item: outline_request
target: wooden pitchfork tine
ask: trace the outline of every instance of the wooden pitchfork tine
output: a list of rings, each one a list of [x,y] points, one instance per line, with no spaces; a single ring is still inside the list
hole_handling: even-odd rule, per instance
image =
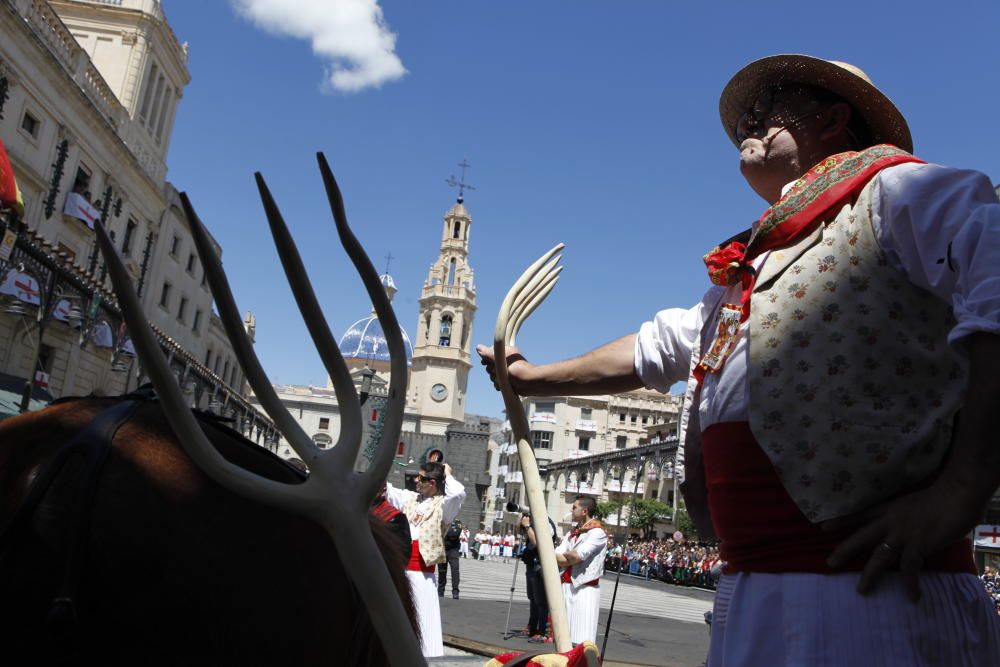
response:
[[[518,331],[527,318],[549,294],[555,286],[562,268],[558,264],[564,244],[558,244],[532,264],[521,276],[507,294],[499,310],[494,337],[495,379],[500,389],[517,446],[529,507],[538,544],[538,553],[542,568],[543,582],[552,621],[555,649],[559,654],[572,649],[565,605],[540,475],[530,439],[530,428],[523,406],[511,387],[505,353],[506,347],[514,345]]]
[[[202,470],[218,483],[241,495],[306,516],[324,527],[336,546],[340,560],[363,601],[391,665],[398,667],[426,666],[419,643],[368,526],[369,503],[388,474],[402,422],[406,381],[406,357],[399,325],[374,267],[348,226],[341,193],[322,153],[316,155],[341,243],[360,274],[385,333],[390,355],[390,380],[383,432],[375,455],[366,472],[352,472],[362,439],[361,407],[349,372],[326,322],[291,237],[261,175],[256,178],[274,240],[287,277],[314,342],[332,380],[341,410],[341,431],[335,448],[321,450],[286,411],[269,381],[247,337],[227,279],[207,233],[185,194],[180,195],[216,306],[239,363],[263,407],[311,472],[302,484],[286,484],[262,478],[226,461],[205,437],[187,405],[141,309],[130,278],[101,223],[96,224],[99,244],[133,342],[155,387],[168,420],[185,451]]]

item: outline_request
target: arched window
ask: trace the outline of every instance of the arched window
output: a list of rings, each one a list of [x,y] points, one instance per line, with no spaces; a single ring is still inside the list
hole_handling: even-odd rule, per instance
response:
[[[439,341],[439,346],[450,346],[452,327],[452,315],[446,314],[441,317]]]
[[[327,449],[332,445],[333,441],[331,436],[327,434],[323,433],[319,433],[314,435],[312,439],[316,445],[322,449]]]
[[[456,271],[456,259],[452,257],[449,263],[449,268],[447,280],[446,284],[451,285],[455,285]]]
[[[453,239],[461,239],[461,223],[457,219],[454,223],[453,234]]]
[[[425,340],[429,340],[429,332],[431,321],[431,315],[429,312],[425,314],[424,329],[425,336],[424,337]]]

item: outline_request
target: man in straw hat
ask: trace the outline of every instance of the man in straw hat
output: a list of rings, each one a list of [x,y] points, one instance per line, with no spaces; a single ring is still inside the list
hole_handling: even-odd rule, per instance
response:
[[[770,206],[752,228],[713,249],[705,258],[712,286],[694,308],[662,310],[632,334],[575,359],[533,367],[511,348],[514,387],[523,394],[602,394],[649,386],[665,391],[676,381],[688,380],[679,454],[684,459],[683,493],[703,539],[718,536],[727,569],[717,592],[708,665],[1000,665],[1000,621],[977,579],[968,536],[1000,482],[1000,443],[993,421],[1000,382],[1000,204],[985,175],[925,163],[913,156],[911,134],[901,113],[858,67],[796,54],[760,59],[739,71],[723,90],[719,109],[726,134],[739,150],[741,172],[749,184]],[[483,361],[492,373],[491,350],[479,346]]]

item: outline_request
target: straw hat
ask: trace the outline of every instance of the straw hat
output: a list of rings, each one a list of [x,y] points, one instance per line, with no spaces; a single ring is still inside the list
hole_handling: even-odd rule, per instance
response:
[[[890,143],[912,154],[913,148],[911,135],[905,119],[889,98],[878,89],[861,69],[844,62],[829,61],[809,56],[787,54],[771,56],[752,62],[739,71],[727,84],[720,98],[720,116],[727,135],[736,144],[735,131],[739,119],[765,91],[780,84],[797,83],[816,86],[833,92],[851,104],[855,111],[863,117],[872,133],[874,143]]]

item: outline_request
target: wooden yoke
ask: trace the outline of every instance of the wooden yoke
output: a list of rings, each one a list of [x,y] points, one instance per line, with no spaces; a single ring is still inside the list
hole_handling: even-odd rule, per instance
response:
[[[97,235],[124,318],[137,351],[155,387],[168,420],[184,450],[198,466],[216,482],[239,494],[310,518],[328,530],[347,573],[363,601],[390,662],[395,667],[426,666],[419,643],[369,529],[368,514],[369,503],[387,475],[402,424],[407,373],[404,345],[398,322],[374,267],[348,226],[342,196],[323,154],[316,155],[340,240],[361,277],[384,330],[390,354],[391,373],[384,427],[377,452],[366,472],[352,471],[361,443],[362,427],[361,406],[349,372],[320,308],[295,245],[261,175],[255,176],[277,249],[293,293],[319,353],[332,380],[341,410],[341,431],[335,447],[321,450],[287,412],[269,381],[244,330],[242,320],[211,240],[185,194],[180,195],[215,303],[239,363],[262,406],[309,469],[309,477],[301,484],[286,484],[262,478],[226,461],[205,437],[192,414],[144,316],[130,278],[100,221],[97,225]],[[333,664],[338,656],[328,656]]]
[[[538,544],[538,552],[542,570],[544,588],[549,604],[556,653],[564,653],[572,648],[564,599],[538,466],[530,441],[530,428],[523,406],[510,385],[505,351],[506,347],[515,345],[516,335],[527,318],[549,294],[555,286],[563,268],[557,264],[561,258],[558,254],[565,245],[559,244],[537,260],[524,272],[507,294],[499,310],[494,337],[494,353],[497,385],[500,389],[517,446],[529,507]]]

